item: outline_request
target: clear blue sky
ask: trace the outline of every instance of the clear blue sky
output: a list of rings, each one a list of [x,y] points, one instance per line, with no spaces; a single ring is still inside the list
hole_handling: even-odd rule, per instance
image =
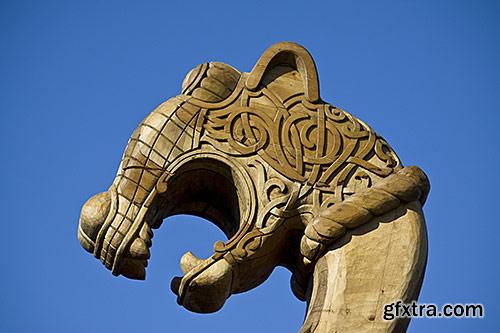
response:
[[[306,306],[294,298],[289,288],[289,272],[278,268],[267,282],[251,292],[231,297],[220,312],[209,315],[193,314],[177,305],[168,285],[172,276],[181,274],[178,264],[181,255],[189,250],[202,257],[210,255],[214,241],[225,237],[214,225],[193,217],[169,218],[156,233],[146,282],[113,277],[98,261],[82,250],[75,235],[81,205],[92,195],[109,188],[128,137],[142,118],[164,100],[179,93],[183,76],[196,64],[209,60],[222,61],[248,72],[263,51],[274,42],[287,40],[301,43],[310,50],[318,65],[322,98],[345,109],[371,125],[389,141],[406,165],[417,164],[427,172],[433,185],[425,210],[429,235],[429,259],[420,301],[437,303],[480,302],[486,305],[486,319],[413,319],[408,332],[494,332],[500,327],[499,193],[500,149],[500,2],[496,1],[364,1],[245,1],[2,1],[0,5],[0,118],[2,150],[1,224],[0,243],[3,262],[0,278],[0,332],[233,332],[298,332]]]

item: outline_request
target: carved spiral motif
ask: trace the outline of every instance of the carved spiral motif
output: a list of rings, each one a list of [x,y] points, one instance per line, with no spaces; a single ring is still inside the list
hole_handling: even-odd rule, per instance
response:
[[[223,144],[219,145],[226,153],[237,156],[248,156],[252,154],[258,154],[277,171],[291,180],[313,184],[328,184],[336,174],[347,167],[346,174],[350,172],[353,166],[359,166],[381,176],[388,176],[398,163],[396,155],[383,139],[377,136],[369,127],[346,112],[326,104],[317,105],[309,103],[301,96],[297,96],[284,105],[275,105],[272,109],[252,107],[252,97],[247,101],[246,105],[208,112],[204,127],[210,138]],[[385,166],[380,167],[368,161],[375,154]]]
[[[214,254],[206,259],[199,259],[188,253],[180,260],[184,277],[173,280],[172,289],[178,296],[178,303],[193,311],[212,312],[220,309],[229,295],[251,289],[263,282],[278,264],[293,270],[292,289],[299,299],[311,301],[303,332],[314,331],[322,318],[344,319],[338,309],[352,309],[354,317],[362,323],[368,315],[368,325],[373,328],[374,313],[342,301],[350,295],[343,286],[311,275],[316,266],[314,274],[338,276],[342,283],[358,279],[357,274],[337,269],[328,273],[330,262],[337,266],[337,260],[320,261],[325,253],[345,245],[336,242],[347,232],[384,215],[391,218],[392,211],[419,201],[423,206],[429,187],[429,181],[421,170],[411,167],[403,168],[391,147],[368,126],[348,113],[321,100],[317,72],[311,56],[302,46],[284,41],[273,46],[264,53],[250,73],[241,73],[229,65],[213,62],[201,64],[187,74],[182,84],[182,93],[163,103],[144,120],[131,137],[115,180],[107,192],[92,197],[83,207],[77,235],[83,247],[94,254],[114,274],[144,280],[152,234],[151,228],[158,227],[165,216],[184,212],[210,218],[226,232],[230,240],[214,244]],[[426,267],[416,239],[410,247],[406,237],[398,237],[401,247],[411,249],[412,264]],[[408,279],[408,269],[391,269],[390,287],[396,274],[403,275],[409,289],[420,285],[423,272]],[[361,281],[364,295],[374,310],[372,294],[380,294],[383,285]],[[377,237],[377,246],[360,248],[376,250],[385,261],[369,275],[384,275],[389,252],[379,246]],[[361,260],[357,255],[351,258],[351,266],[356,268]],[[395,234],[399,229],[381,231],[384,237]],[[346,331],[333,328],[332,321],[325,320],[327,330]],[[402,288],[392,295],[412,295]],[[342,254],[342,262],[353,252],[352,248]],[[190,181],[184,181],[199,170],[205,170]],[[337,294],[343,299],[337,303],[329,296]],[[414,216],[406,219],[423,224]],[[415,228],[405,230],[415,235]]]

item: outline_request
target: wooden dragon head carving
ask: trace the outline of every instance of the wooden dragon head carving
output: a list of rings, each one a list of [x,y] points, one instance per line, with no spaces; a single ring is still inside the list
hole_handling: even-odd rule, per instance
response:
[[[425,226],[421,209],[429,190],[429,183],[424,173],[416,167],[403,167],[389,144],[368,126],[348,113],[325,102],[320,98],[318,77],[314,62],[307,50],[295,43],[283,42],[272,46],[264,53],[250,73],[242,73],[227,64],[214,62],[201,64],[189,72],[182,85],[182,92],[159,106],[142,121],[130,138],[114,181],[108,190],[89,199],[82,208],[78,232],[79,243],[115,274],[144,280],[153,229],[159,227],[165,217],[183,213],[207,218],[221,228],[228,238],[227,242],[216,242],[212,257],[199,259],[189,252],[180,259],[184,277],[172,279],[172,287],[180,304],[195,312],[211,312],[219,310],[230,295],[254,288],[266,279],[278,264],[292,271],[292,290],[299,299],[308,301],[308,311],[302,332],[328,332],[332,329],[344,332],[359,332],[370,326],[374,331],[391,332],[404,330],[409,322],[406,318],[387,322],[380,319],[383,303],[398,300],[410,301],[417,298],[425,267],[427,248]]]

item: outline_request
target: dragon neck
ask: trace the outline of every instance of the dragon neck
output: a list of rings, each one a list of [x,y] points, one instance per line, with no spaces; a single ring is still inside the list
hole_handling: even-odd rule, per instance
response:
[[[418,295],[423,278],[427,255],[427,236],[420,203],[411,202],[348,233],[336,242],[317,262],[309,282],[307,294],[307,311],[305,321],[300,333],[352,331],[353,326],[360,332],[404,332],[409,323],[409,318],[399,318],[389,321],[383,319],[384,305],[400,300],[406,303],[412,302]]]

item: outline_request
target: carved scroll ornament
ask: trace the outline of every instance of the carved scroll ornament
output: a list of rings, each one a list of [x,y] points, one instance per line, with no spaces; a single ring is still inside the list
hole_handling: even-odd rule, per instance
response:
[[[206,259],[199,259],[189,252],[180,259],[184,277],[172,279],[172,289],[178,296],[178,303],[195,312],[211,312],[219,310],[230,295],[252,289],[263,282],[278,264],[292,271],[291,289],[298,298],[308,302],[307,315],[301,332],[400,332],[406,329],[409,319],[399,319],[389,322],[382,319],[382,304],[397,300],[410,301],[417,298],[424,272],[427,252],[425,225],[421,209],[429,190],[429,181],[418,167],[404,167],[388,143],[363,122],[341,109],[326,103],[320,98],[318,76],[313,59],[303,47],[285,41],[272,46],[264,53],[250,73],[242,73],[227,64],[215,62],[201,64],[188,73],[182,85],[182,92],[159,106],[142,121],[130,138],[114,181],[107,191],[93,196],[82,208],[78,232],[80,243],[116,275],[144,280],[153,229],[158,228],[165,217],[183,213],[201,216],[213,222],[225,232],[229,240],[214,244],[214,254]]]

